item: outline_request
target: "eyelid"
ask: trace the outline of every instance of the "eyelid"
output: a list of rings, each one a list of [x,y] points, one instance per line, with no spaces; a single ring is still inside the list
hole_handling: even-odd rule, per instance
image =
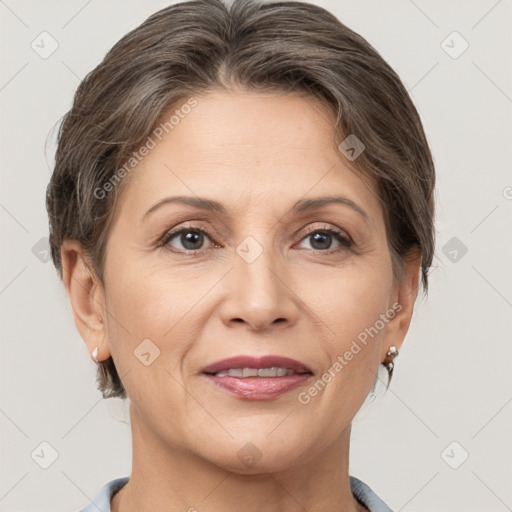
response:
[[[305,237],[313,232],[320,231],[320,232],[324,231],[328,232],[335,233],[346,239],[351,244],[355,243],[354,242],[351,236],[344,230],[340,228],[334,227],[330,225],[325,224],[322,226],[312,226],[311,228],[307,228],[303,234],[301,239],[302,241]]]

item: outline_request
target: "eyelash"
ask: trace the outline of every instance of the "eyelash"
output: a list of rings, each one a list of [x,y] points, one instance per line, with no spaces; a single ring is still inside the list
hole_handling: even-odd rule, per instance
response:
[[[324,234],[328,234],[333,235],[336,239],[343,247],[336,249],[328,249],[324,250],[316,249],[310,249],[314,253],[332,254],[344,249],[350,249],[353,245],[353,241],[341,231],[328,227],[321,228],[315,227],[306,232],[303,236],[300,241],[317,232]],[[160,241],[159,247],[165,247],[169,242],[172,239],[183,232],[189,232],[193,231],[207,236],[212,241],[214,241],[214,235],[209,230],[192,225],[181,226],[179,229],[164,234]],[[170,249],[171,251],[189,255],[194,255],[204,250],[205,249],[190,250]]]

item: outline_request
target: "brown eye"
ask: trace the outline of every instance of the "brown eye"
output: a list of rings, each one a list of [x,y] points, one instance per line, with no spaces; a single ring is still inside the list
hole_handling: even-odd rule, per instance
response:
[[[186,226],[174,231],[173,231],[165,236],[161,243],[162,246],[171,246],[179,252],[192,252],[201,250],[205,242],[205,239],[210,240],[210,236],[205,230],[192,226]],[[170,243],[174,240],[176,241],[172,244]],[[177,247],[173,244],[178,244],[178,247]]]
[[[352,244],[349,238],[339,231],[329,228],[322,229],[316,229],[308,233],[302,240],[308,240],[309,238],[313,250],[325,252],[332,249],[332,245],[337,242],[339,244],[344,248],[349,248]],[[339,249],[334,248],[334,251]]]

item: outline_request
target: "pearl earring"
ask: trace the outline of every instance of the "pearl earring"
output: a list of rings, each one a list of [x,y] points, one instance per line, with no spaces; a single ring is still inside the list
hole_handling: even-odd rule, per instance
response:
[[[387,387],[389,387],[393,373],[394,367],[394,358],[398,356],[398,352],[397,348],[393,345],[388,348],[388,351],[385,359],[382,364],[385,366],[388,371],[388,383]]]

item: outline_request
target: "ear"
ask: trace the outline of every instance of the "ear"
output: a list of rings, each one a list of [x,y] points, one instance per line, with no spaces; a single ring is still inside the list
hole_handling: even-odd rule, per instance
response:
[[[409,328],[411,322],[415,301],[417,297],[421,262],[421,253],[419,248],[413,247],[404,258],[404,273],[401,279],[396,278],[390,309],[395,311],[394,315],[387,324],[383,338],[381,351],[381,363],[385,360],[389,347],[393,344],[399,351],[402,345]]]
[[[105,300],[103,287],[91,264],[90,258],[82,244],[76,240],[69,239],[64,241],[61,247],[61,255],[63,270],[63,281],[70,300],[73,311],[75,323],[80,334],[87,346],[88,351],[92,359],[95,348],[97,348],[97,361],[101,361],[111,356],[107,336]]]

